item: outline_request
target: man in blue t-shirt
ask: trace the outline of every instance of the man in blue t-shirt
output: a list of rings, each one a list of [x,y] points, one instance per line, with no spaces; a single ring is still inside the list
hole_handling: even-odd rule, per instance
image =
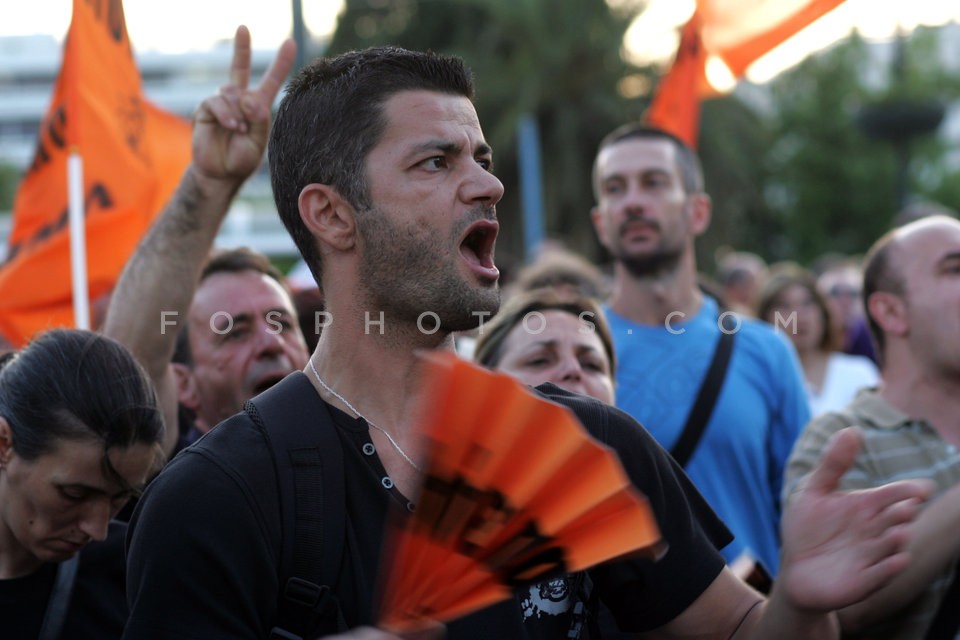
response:
[[[710,225],[711,203],[703,188],[702,172],[696,155],[686,144],[664,131],[644,125],[628,124],[609,134],[600,145],[593,174],[596,203],[591,216],[600,240],[614,258],[614,289],[607,306],[618,361],[617,404],[640,421],[665,448],[672,448],[680,437],[721,336],[719,303],[700,289],[693,242]],[[746,552],[757,559],[774,575],[778,569],[780,508],[779,497],[784,466],[792,445],[809,416],[799,362],[789,342],[764,323],[733,315],[723,326],[736,334],[725,377],[703,433],[685,468],[692,480],[736,536],[723,552],[729,562]]]

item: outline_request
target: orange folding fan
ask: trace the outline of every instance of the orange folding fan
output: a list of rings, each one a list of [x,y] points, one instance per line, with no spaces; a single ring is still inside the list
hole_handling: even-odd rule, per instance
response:
[[[625,554],[647,550],[660,541],[660,534],[647,501],[630,483],[614,452],[590,437],[571,410],[541,398],[511,377],[479,368],[451,354],[427,356],[429,405],[423,408],[422,429],[428,443],[425,480],[417,500],[416,512],[391,529],[385,555],[387,566],[380,588],[380,626],[398,631],[417,629],[429,621],[446,622],[509,597],[516,587],[582,569]]]

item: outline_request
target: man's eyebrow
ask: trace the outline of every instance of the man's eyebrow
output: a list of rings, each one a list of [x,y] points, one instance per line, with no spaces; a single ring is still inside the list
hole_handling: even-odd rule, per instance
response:
[[[418,144],[411,148],[410,155],[417,155],[422,153],[426,153],[439,151],[448,155],[454,155],[462,152],[462,146],[456,143],[447,140],[437,139],[432,139]]]
[[[216,324],[216,329],[224,329],[239,324],[247,324],[253,322],[253,315],[248,312],[243,312],[234,315],[226,314],[218,314]]]
[[[457,155],[463,151],[463,146],[457,143],[451,141],[439,139],[434,139],[415,145],[410,151],[410,155],[439,151],[448,155]],[[476,147],[474,151],[474,155],[492,155],[493,151],[491,146],[485,142],[481,142]]]

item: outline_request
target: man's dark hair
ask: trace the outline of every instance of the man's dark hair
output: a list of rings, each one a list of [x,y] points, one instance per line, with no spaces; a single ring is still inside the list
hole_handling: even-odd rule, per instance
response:
[[[701,193],[704,189],[703,173],[700,161],[695,152],[680,138],[664,130],[642,123],[636,122],[622,125],[605,136],[600,143],[594,162],[593,171],[593,180],[594,196],[597,202],[600,198],[600,189],[597,160],[604,149],[626,140],[639,139],[665,140],[673,144],[677,151],[677,161],[682,183],[685,193],[690,194]]]
[[[896,264],[893,255],[895,248],[893,242],[896,230],[891,230],[878,239],[865,255],[863,265],[863,299],[866,307],[865,311],[870,332],[874,342],[878,364],[883,365],[885,356],[885,338],[882,329],[871,314],[869,303],[870,296],[876,292],[886,292],[901,296],[905,295],[906,291],[905,281]]]
[[[13,449],[20,458],[29,461],[51,452],[63,441],[100,440],[104,446],[103,462],[105,471],[115,478],[120,477],[109,462],[108,451],[112,448],[126,448],[135,444],[156,445],[159,462],[164,426],[153,385],[145,372],[125,347],[118,342],[99,333],[74,329],[55,329],[40,335],[20,351],[6,358],[0,372],[0,414],[10,425]]]
[[[410,51],[395,47],[374,47],[329,58],[321,58],[302,69],[288,85],[271,132],[268,155],[275,201],[280,217],[318,283],[321,275],[320,255],[315,240],[300,218],[298,200],[301,192],[308,184],[319,183],[334,187],[357,211],[371,208],[365,173],[366,158],[379,141],[387,125],[383,110],[385,102],[400,91],[426,90],[473,98],[472,74],[460,58]]]
[[[237,273],[245,271],[254,271],[264,274],[278,282],[284,289],[288,289],[282,274],[270,260],[267,256],[247,247],[236,247],[238,248],[225,249],[214,251],[208,258],[201,271],[200,282],[217,273]]]

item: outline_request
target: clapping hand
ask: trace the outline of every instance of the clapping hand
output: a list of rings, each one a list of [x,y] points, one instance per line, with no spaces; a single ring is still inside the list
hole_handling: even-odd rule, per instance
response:
[[[782,560],[778,586],[793,605],[802,610],[825,611],[841,608],[857,602],[880,588],[906,567],[910,559],[906,549],[911,523],[933,491],[933,484],[925,480],[899,481],[871,489],[843,492],[838,489],[841,478],[852,466],[862,443],[862,436],[857,428],[847,428],[836,433],[827,444],[818,466],[806,478],[791,499],[782,521]]]

